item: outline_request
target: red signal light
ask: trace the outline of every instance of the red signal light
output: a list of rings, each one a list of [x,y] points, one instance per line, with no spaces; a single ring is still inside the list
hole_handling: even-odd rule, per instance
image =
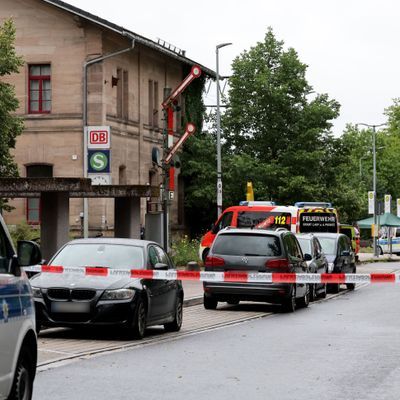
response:
[[[207,256],[206,260],[205,261],[205,266],[209,266],[214,267],[221,266],[225,265],[225,260],[222,258],[221,257]]]
[[[268,260],[265,264],[266,268],[271,269],[277,269],[284,272],[290,272],[290,269],[289,262],[287,259],[283,258],[284,259],[274,259]]]

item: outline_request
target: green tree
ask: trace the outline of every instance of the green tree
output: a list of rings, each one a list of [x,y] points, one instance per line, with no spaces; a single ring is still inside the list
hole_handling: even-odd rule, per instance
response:
[[[23,65],[23,59],[16,54],[14,45],[16,32],[12,20],[6,20],[0,27],[0,124],[1,128],[0,143],[0,177],[9,177],[18,176],[17,166],[10,152],[10,148],[14,148],[16,143],[16,137],[23,131],[23,123],[22,119],[14,115],[18,107],[19,103],[16,97],[14,87],[10,84],[3,81],[2,77],[19,72],[19,68]]]
[[[262,175],[257,177],[262,190],[258,190],[259,198],[275,200],[283,204],[292,203],[297,200],[321,200],[327,191],[325,182],[322,178],[322,171],[331,160],[326,155],[327,150],[336,144],[330,132],[332,125],[331,121],[338,116],[340,106],[336,101],[329,98],[327,94],[315,94],[306,77],[307,66],[300,61],[295,50],[291,48],[285,50],[283,42],[276,39],[270,28],[263,41],[258,43],[248,51],[244,51],[232,64],[233,75],[230,79],[229,106],[223,120],[223,136],[226,142],[225,151],[233,156],[245,154],[251,158],[253,164],[258,164],[257,168]]]

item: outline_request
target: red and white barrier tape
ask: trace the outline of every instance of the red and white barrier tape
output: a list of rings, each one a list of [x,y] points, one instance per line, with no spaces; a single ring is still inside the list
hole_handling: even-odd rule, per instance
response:
[[[214,282],[238,282],[261,283],[365,283],[400,283],[400,274],[388,273],[384,274],[380,273],[362,274],[321,274],[307,273],[303,274],[289,273],[230,272],[194,271],[168,270],[146,270],[124,269],[112,269],[104,267],[74,267],[52,266],[41,265],[43,266],[24,267],[24,271],[60,274],[75,274],[83,276],[97,276],[104,277],[113,276],[128,277],[136,279],[179,280],[205,281]]]

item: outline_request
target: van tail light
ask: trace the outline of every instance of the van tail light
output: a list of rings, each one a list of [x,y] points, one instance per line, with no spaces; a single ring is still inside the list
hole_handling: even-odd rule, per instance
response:
[[[224,266],[225,264],[225,260],[222,258],[221,257],[207,256],[205,262],[205,266],[217,267],[218,266]]]
[[[284,259],[274,259],[268,260],[265,264],[266,268],[269,269],[276,269],[283,272],[290,272],[289,262],[287,259],[283,258]]]

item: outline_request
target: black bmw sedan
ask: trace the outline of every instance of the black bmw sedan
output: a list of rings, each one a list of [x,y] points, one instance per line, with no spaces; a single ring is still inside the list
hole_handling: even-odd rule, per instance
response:
[[[41,273],[30,279],[34,296],[38,331],[43,326],[60,326],[64,327],[117,325],[123,327],[132,337],[139,338],[144,336],[146,326],[163,325],[166,331],[177,331],[181,329],[183,312],[183,290],[181,280],[159,280],[131,278],[129,274],[121,276],[114,274],[107,274],[107,276],[89,276],[65,270],[62,274],[50,273]],[[60,249],[47,265],[52,266],[73,267],[102,267],[112,269],[163,270],[174,269],[174,265],[166,253],[157,243],[141,240],[109,238],[98,238],[94,239],[80,239],[69,242]]]

